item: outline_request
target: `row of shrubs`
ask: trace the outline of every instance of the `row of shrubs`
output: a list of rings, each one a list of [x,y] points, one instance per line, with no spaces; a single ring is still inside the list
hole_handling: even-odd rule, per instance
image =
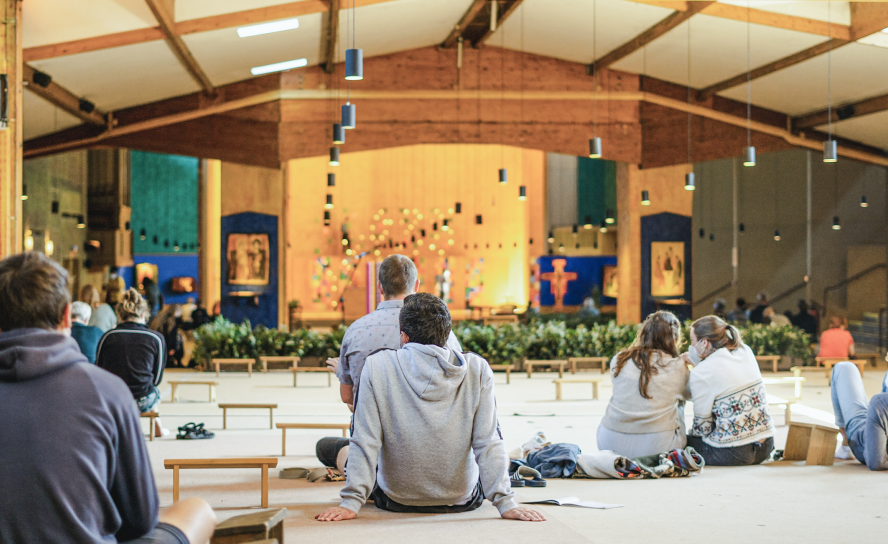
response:
[[[454,324],[454,332],[465,350],[477,353],[493,364],[513,363],[522,359],[560,359],[572,356],[583,357],[611,357],[634,342],[638,325],[618,325],[612,320],[607,322],[571,327],[564,321],[546,321],[527,324],[503,325],[482,325],[471,322],[459,322]],[[249,322],[235,324],[218,317],[214,322],[203,326],[195,332],[196,344],[191,358],[201,364],[212,358],[255,358],[261,356],[338,357],[346,328],[341,326],[326,334],[304,329],[287,332],[260,326],[252,328]],[[792,326],[773,327],[764,325],[751,325],[740,330],[744,342],[758,355],[783,355],[806,361],[812,358],[809,335]],[[690,321],[683,325],[684,347],[689,343]]]

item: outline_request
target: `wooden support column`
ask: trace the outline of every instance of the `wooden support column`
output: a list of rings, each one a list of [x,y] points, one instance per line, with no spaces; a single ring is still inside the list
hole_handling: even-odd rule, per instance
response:
[[[2,36],[2,50],[0,50],[0,74],[6,75],[8,87],[6,109],[8,120],[5,127],[0,127],[0,214],[0,258],[8,256],[22,251],[22,126],[22,85],[21,80],[22,66],[22,0],[2,0],[2,21],[0,25]]]
[[[199,218],[200,222],[199,275],[199,292],[203,305],[209,312],[221,297],[221,161],[209,159],[201,160],[201,170],[199,184]]]
[[[618,283],[619,295],[617,299],[617,323],[622,324],[638,324],[641,320],[641,264],[640,179],[637,165],[622,163],[617,163],[617,243]]]

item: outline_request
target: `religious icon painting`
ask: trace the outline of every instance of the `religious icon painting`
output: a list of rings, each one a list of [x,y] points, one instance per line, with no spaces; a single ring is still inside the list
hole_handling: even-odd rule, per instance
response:
[[[684,242],[651,242],[651,296],[656,297],[683,296],[685,292],[685,275],[686,267]]]
[[[227,260],[228,283],[232,285],[269,285],[269,239],[268,234],[257,234],[233,233],[228,236],[226,252]]]
[[[147,278],[157,283],[159,274],[158,267],[156,264],[148,263],[137,263],[135,267],[136,282],[137,288],[140,292],[144,291],[143,281]]]
[[[609,265],[604,265],[602,268],[602,295],[606,297],[617,298],[618,294],[617,266]]]

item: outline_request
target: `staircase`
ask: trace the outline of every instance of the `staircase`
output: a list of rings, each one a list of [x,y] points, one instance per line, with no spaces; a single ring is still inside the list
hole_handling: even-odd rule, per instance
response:
[[[878,313],[872,313],[868,312],[864,314],[862,321],[849,321],[849,329],[855,342],[857,352],[875,351],[879,344],[879,317]],[[888,322],[882,327],[882,339],[888,337]]]

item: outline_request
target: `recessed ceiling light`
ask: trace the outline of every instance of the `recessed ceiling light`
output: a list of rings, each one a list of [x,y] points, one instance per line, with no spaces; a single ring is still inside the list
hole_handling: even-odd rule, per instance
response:
[[[248,37],[272,33],[295,29],[299,27],[298,19],[295,18],[237,28],[238,37]]]
[[[254,75],[258,75],[298,68],[307,66],[307,59],[305,58],[298,59],[262,66],[251,68],[251,73]]]

